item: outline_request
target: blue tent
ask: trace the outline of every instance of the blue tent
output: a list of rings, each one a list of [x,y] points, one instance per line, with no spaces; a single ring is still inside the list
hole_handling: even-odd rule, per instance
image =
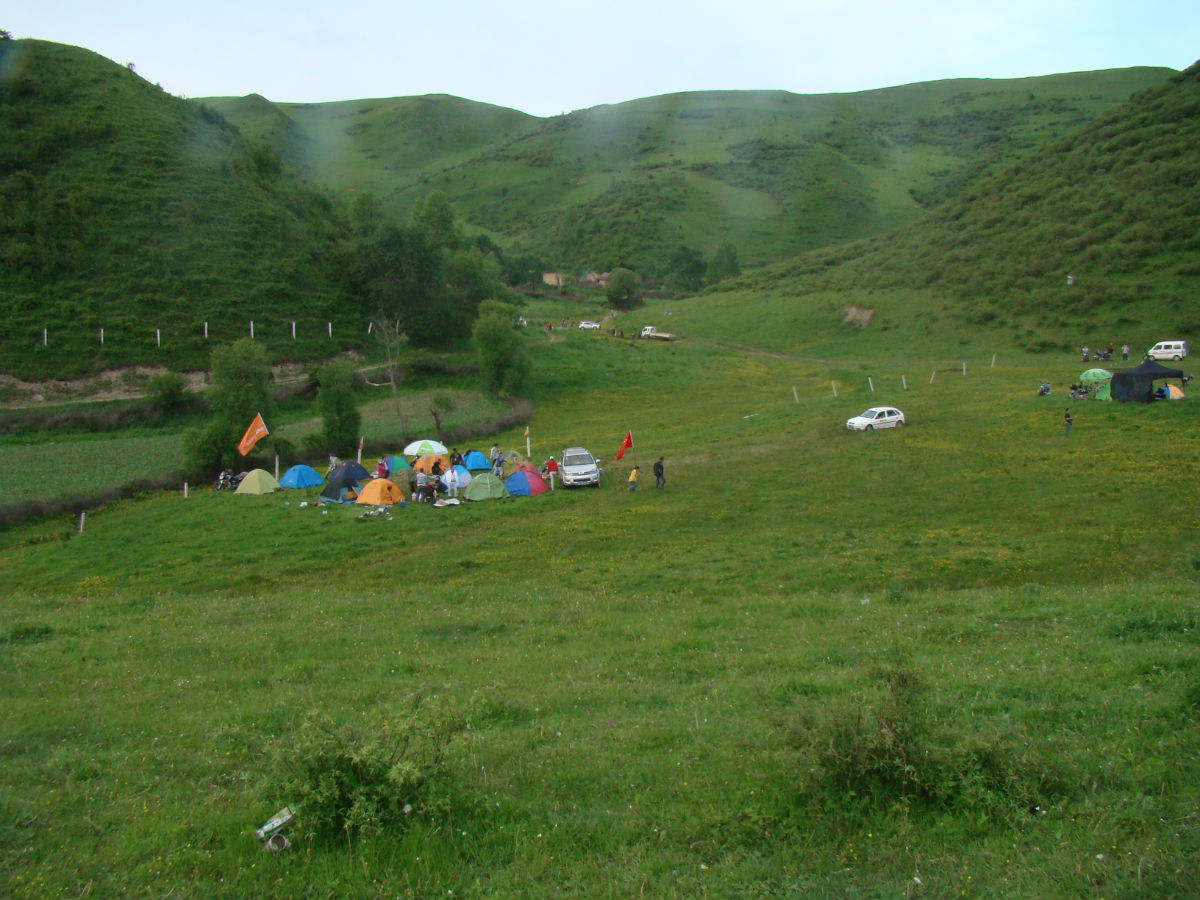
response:
[[[301,464],[293,466],[285,473],[280,481],[280,487],[299,489],[311,487],[321,484],[323,480],[315,470],[309,466]]]
[[[491,470],[491,463],[484,454],[477,450],[469,450],[464,456],[464,465],[469,470]]]

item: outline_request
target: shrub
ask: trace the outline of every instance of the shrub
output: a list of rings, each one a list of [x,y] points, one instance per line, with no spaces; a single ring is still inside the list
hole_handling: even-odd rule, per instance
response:
[[[448,743],[466,727],[466,715],[412,698],[401,713],[390,717],[380,712],[362,726],[336,722],[324,714],[312,713],[303,722],[292,740],[282,742],[274,768],[280,775],[266,784],[272,802],[281,797],[296,809],[300,835],[309,840],[345,840],[404,828],[412,819],[436,816],[435,787],[447,777],[445,758]]]

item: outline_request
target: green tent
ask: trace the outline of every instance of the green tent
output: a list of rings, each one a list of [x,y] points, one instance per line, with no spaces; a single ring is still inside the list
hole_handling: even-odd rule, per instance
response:
[[[462,497],[471,501],[476,501],[501,498],[510,496],[509,492],[501,479],[489,473],[473,475],[471,482],[462,492]]]
[[[1093,400],[1112,401],[1111,390],[1111,383],[1106,383],[1099,385],[1092,397]]]
[[[239,494],[248,494],[259,495],[276,491],[281,487],[278,482],[268,471],[261,469],[254,469],[243,478],[236,491]]]

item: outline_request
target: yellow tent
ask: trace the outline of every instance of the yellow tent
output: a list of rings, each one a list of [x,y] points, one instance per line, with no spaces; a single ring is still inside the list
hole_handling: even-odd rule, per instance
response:
[[[270,473],[262,469],[254,469],[243,478],[236,491],[239,494],[249,494],[260,495],[278,490],[280,485]]]
[[[449,460],[446,456],[439,454],[434,455],[427,455],[418,457],[411,466],[415,471],[422,472],[426,474],[432,474],[435,463],[440,463],[442,471],[447,470],[450,466]]]
[[[403,493],[393,482],[387,479],[378,478],[371,480],[363,485],[355,502],[359,504],[370,505],[388,505],[397,503],[403,500]]]

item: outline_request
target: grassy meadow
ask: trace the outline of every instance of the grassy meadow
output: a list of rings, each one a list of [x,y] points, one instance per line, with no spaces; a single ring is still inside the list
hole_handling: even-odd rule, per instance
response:
[[[48,521],[0,533],[0,705],[0,889],[6,896],[558,896],[1188,897],[1200,890],[1196,511],[1197,415],[1193,401],[1137,405],[1074,402],[1075,429],[1064,437],[1065,386],[1082,371],[1075,357],[1015,353],[995,332],[968,336],[923,314],[880,316],[867,330],[838,325],[838,300],[727,295],[649,307],[613,320],[627,334],[649,321],[683,336],[675,343],[623,340],[601,333],[530,331],[535,383],[530,438],[535,460],[581,442],[604,460],[601,487],[441,509],[410,505],[385,518],[360,518],[362,507],[301,507],[315,491],[248,497],[201,491],[150,495],[90,512],[82,535],[71,521]],[[911,424],[896,432],[848,433],[843,420],[877,402],[901,406]],[[252,832],[285,803],[298,805],[286,852],[267,854]],[[541,301],[530,321],[599,314]],[[654,491],[650,464],[666,456],[667,490]],[[633,462],[646,473],[635,494],[623,482]],[[626,429],[636,444],[620,463],[612,459]],[[523,451],[521,428],[495,438]]]

